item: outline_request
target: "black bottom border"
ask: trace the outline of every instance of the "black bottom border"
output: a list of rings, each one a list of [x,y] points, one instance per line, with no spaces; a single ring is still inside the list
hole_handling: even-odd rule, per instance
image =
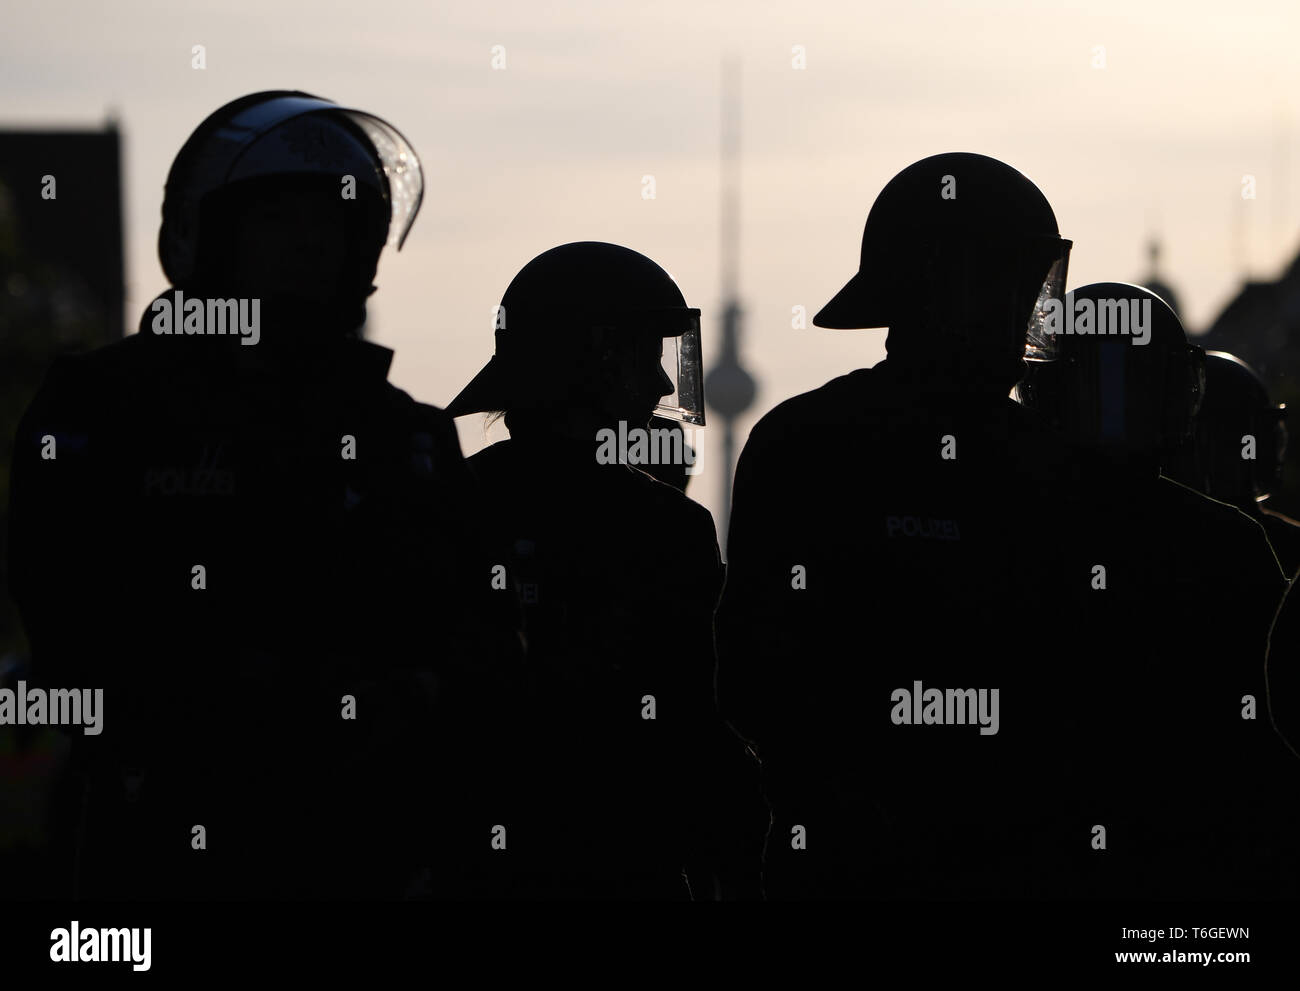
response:
[[[137,903],[40,901],[0,903],[0,958],[5,976],[102,979],[114,974],[136,981],[213,976],[391,976],[472,979],[477,983],[518,976],[562,978],[620,986],[645,974],[668,973],[724,985],[781,970],[816,987],[889,974],[914,979],[920,987],[936,976],[978,978],[1028,974],[1073,981],[1080,976],[1148,980],[1157,974],[1202,975],[1237,985],[1256,977],[1300,974],[1300,902],[1089,902],[1041,901],[896,902],[873,901],[662,904],[639,902],[211,902]],[[76,920],[80,928],[150,928],[150,970],[136,973],[129,962],[51,961],[52,933]],[[1177,954],[1249,954],[1249,960],[1194,962]],[[1117,960],[1118,953],[1155,953],[1156,960]]]

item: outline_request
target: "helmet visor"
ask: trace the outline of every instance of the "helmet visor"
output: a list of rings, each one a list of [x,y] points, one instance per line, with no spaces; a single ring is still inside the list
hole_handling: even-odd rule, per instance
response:
[[[673,315],[665,326],[665,331],[676,330],[674,334],[665,333],[661,362],[664,373],[673,385],[673,391],[659,400],[655,410],[655,415],[697,425],[705,425],[702,355],[700,339],[700,317],[698,309],[670,311]]]
[[[388,244],[400,250],[420,208],[424,186],[420,162],[413,149],[400,132],[382,119],[361,111],[345,110],[345,114],[365,133],[377,151],[381,166],[388,180],[391,214]]]
[[[247,178],[299,172],[357,173],[358,181],[365,182],[365,169],[380,170],[386,180],[390,212],[388,244],[400,250],[422,203],[423,179],[419,160],[409,143],[397,129],[379,117],[311,96],[283,96],[247,106],[215,131],[203,156],[201,170],[190,179],[195,200],[217,186]],[[328,128],[328,120],[341,117],[356,127],[374,149],[348,148],[346,138]]]
[[[1059,357],[1059,348],[1056,335],[1048,332],[1048,315],[1053,299],[1058,307],[1063,305],[1066,280],[1068,272],[1068,260],[1072,242],[1063,239],[1058,243],[1057,253],[1038,292],[1034,308],[1030,316],[1023,359],[1034,362],[1053,361]]]

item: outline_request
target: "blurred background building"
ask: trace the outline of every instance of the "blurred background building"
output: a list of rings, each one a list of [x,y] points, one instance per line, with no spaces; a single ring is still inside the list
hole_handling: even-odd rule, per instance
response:
[[[111,120],[101,131],[0,131],[0,687],[12,688],[30,672],[24,634],[7,590],[6,560],[9,473],[18,422],[52,360],[60,353],[86,350],[124,335],[124,285],[120,132]],[[45,819],[62,779],[58,772],[68,757],[68,742],[59,729],[45,726],[0,726],[0,885],[6,898],[51,893],[49,879],[66,874],[52,862]]]
[[[1254,368],[1264,380],[1272,403],[1285,403],[1289,412],[1287,427],[1289,436],[1282,491],[1271,496],[1267,504],[1269,508],[1293,517],[1300,515],[1300,419],[1295,419],[1295,411],[1300,410],[1300,254],[1296,254],[1277,278],[1270,280],[1248,279],[1195,341],[1208,350],[1226,351],[1240,358]]]
[[[60,353],[87,349],[123,337],[125,287],[122,220],[121,137],[117,125],[110,120],[101,131],[0,131],[0,522],[6,522],[9,472],[16,426],[51,360]],[[0,657],[20,647],[21,635],[8,595],[0,597]],[[0,527],[0,550],[7,535],[7,525]]]

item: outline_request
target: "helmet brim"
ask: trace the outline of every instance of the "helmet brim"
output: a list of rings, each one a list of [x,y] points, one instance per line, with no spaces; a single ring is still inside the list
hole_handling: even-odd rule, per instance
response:
[[[512,397],[518,399],[512,378],[508,373],[505,364],[499,356],[495,355],[446,407],[446,411],[452,418],[476,413],[493,412],[506,409]]]
[[[814,325],[826,329],[862,329],[888,326],[877,310],[862,272],[857,272],[845,285],[813,318]]]

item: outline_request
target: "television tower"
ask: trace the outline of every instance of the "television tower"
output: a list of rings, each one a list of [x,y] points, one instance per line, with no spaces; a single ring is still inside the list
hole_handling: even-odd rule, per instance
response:
[[[719,521],[719,530],[724,556],[729,523],[734,468],[736,459],[734,421],[752,405],[756,390],[755,381],[740,363],[741,311],[738,299],[739,213],[739,135],[740,129],[739,62],[727,59],[723,65],[721,132],[721,201],[720,236],[722,303],[722,340],[719,356],[705,379],[705,395],[707,404],[723,421],[722,513]]]

